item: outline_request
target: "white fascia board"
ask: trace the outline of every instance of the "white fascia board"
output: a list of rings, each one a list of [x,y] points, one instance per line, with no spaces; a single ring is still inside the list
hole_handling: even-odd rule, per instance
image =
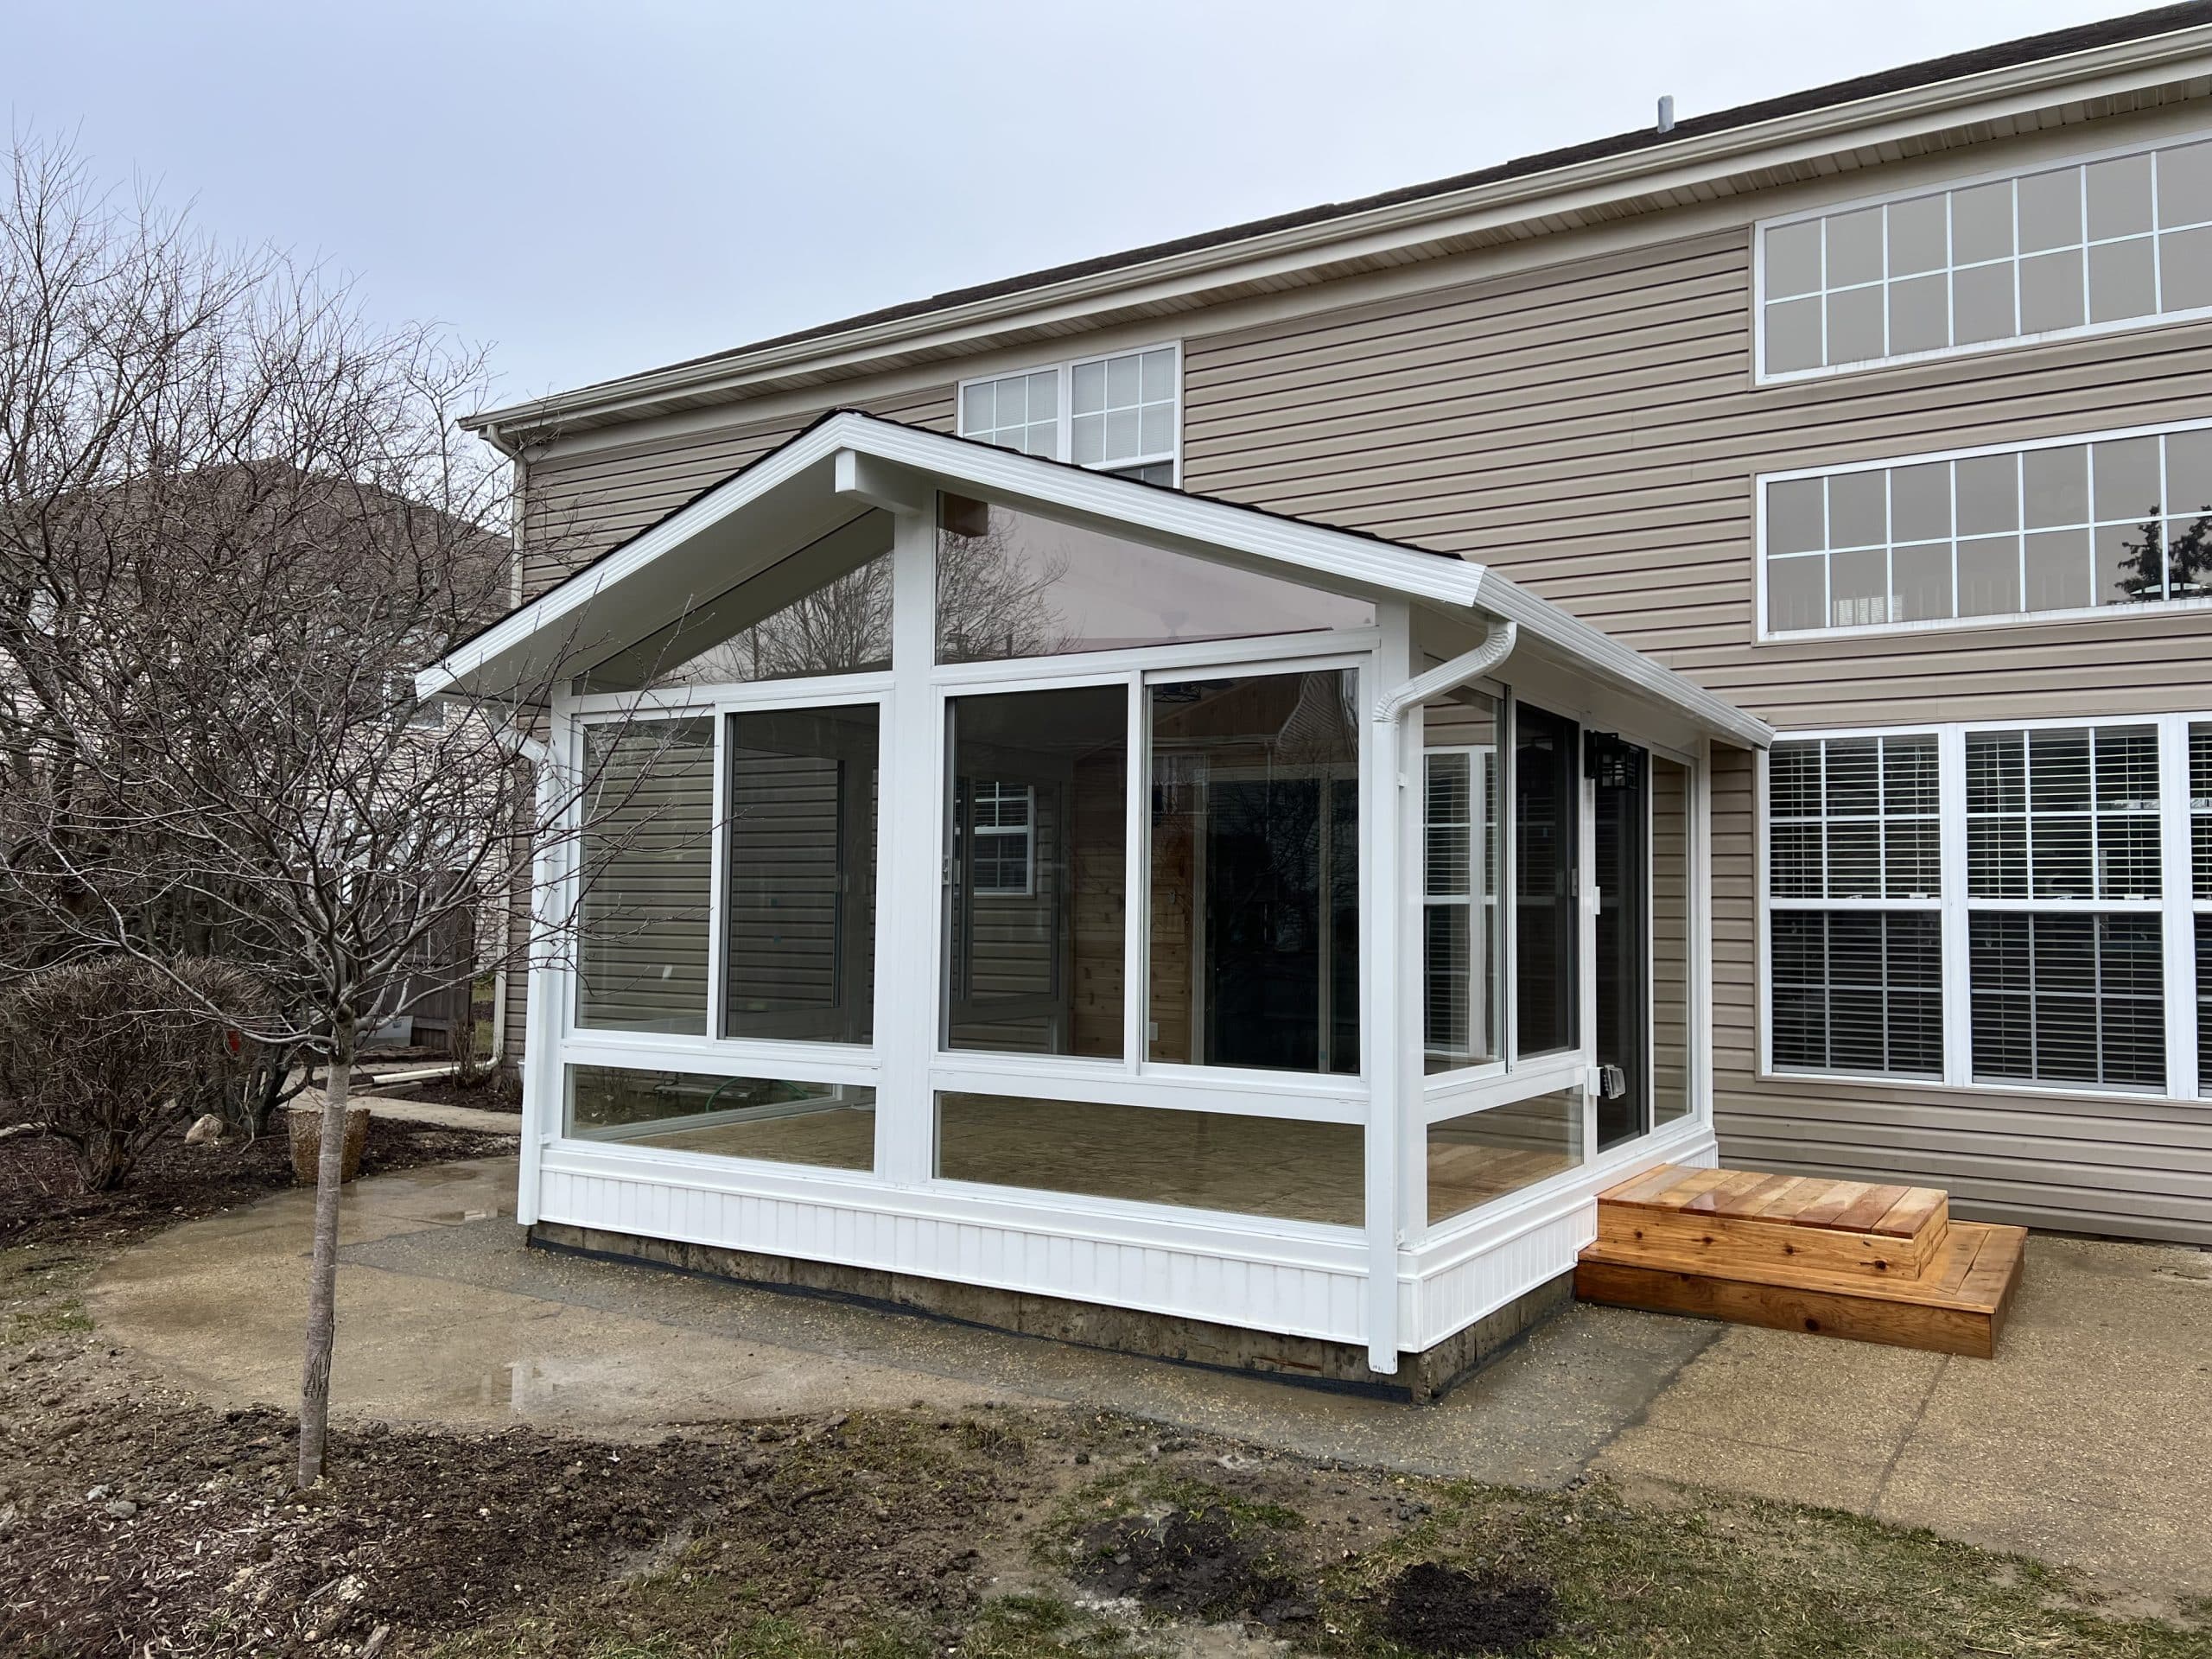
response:
[[[2196,27],[1901,91],[1287,228],[1128,266],[719,359],[672,366],[470,416],[461,424],[512,451],[522,434],[575,415],[620,417],[626,410],[647,412],[669,396],[721,397],[798,372],[822,375],[855,372],[890,353],[958,352],[1009,327],[1077,324],[1104,309],[1177,302],[1225,283],[1287,277],[1328,263],[1406,253],[1418,245],[1580,213],[1624,196],[1709,189],[1747,168],[1780,168],[1815,160],[1839,149],[1890,149],[1961,122],[1994,123],[2029,114],[2063,93],[2069,104],[2087,103],[2212,73],[2212,27]]]
[[[1279,575],[1300,575],[1334,588],[1414,600],[1450,611],[1474,611],[1516,624],[1524,634],[1617,684],[1672,707],[1702,728],[1732,742],[1762,747],[1773,737],[1768,725],[1485,567],[1447,556],[1046,461],[851,411],[840,411],[418,674],[417,696],[472,689],[463,683],[541,632],[575,618],[596,598],[636,577],[663,555],[823,462],[860,499],[873,499],[887,478],[899,480],[899,497],[912,502],[916,478],[1016,506],[1033,505],[1065,518],[1187,550]],[[863,466],[868,459],[902,471]]]

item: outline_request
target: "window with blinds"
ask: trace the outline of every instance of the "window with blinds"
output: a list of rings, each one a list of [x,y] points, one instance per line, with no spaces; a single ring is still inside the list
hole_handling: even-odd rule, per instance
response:
[[[1939,751],[1933,734],[1777,743],[1770,754],[1769,868],[1772,1062],[1779,1069],[1940,1077],[1943,1069]]]
[[[1774,745],[1767,761],[1767,1063],[1773,1070],[1942,1078],[1949,1083],[2212,1096],[2212,719],[2170,715],[2101,722],[1993,728],[1958,725],[1901,733],[1798,739]]]

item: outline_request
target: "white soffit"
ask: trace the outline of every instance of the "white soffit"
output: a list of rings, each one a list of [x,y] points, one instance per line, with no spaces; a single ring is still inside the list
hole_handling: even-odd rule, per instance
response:
[[[950,489],[1243,568],[1375,598],[1402,598],[1455,613],[1471,611],[1517,624],[1523,639],[1620,688],[1666,704],[1707,732],[1741,745],[1764,746],[1773,735],[1766,723],[1485,567],[1431,551],[1023,454],[849,410],[837,411],[454,649],[417,676],[417,694],[491,694],[613,654],[770,566],[871,505],[928,511],[936,488]]]

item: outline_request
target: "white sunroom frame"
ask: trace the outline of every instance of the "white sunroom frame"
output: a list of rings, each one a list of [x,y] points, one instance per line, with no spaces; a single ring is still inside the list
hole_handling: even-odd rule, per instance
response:
[[[575,912],[575,845],[561,840],[540,861],[539,959],[530,984],[520,1217],[971,1282],[1363,1345],[1378,1375],[1567,1268],[1594,1231],[1593,1192],[1642,1166],[1711,1160],[1707,759],[1709,739],[1763,744],[1764,726],[1476,566],[841,412],[454,652],[423,677],[424,691],[488,690],[551,628],[626,583],[644,585],[655,558],[772,491],[815,488],[893,512],[893,659],[888,671],[656,692],[561,695],[550,711],[550,771],[575,776],[585,725],[643,714],[712,715],[716,757],[707,1037],[578,1029],[560,928]],[[1107,682],[1130,685],[1132,785],[1142,779],[1147,681],[1330,667],[1357,673],[1360,758],[1362,1058],[1357,1077],[1149,1064],[1143,1058],[1146,925],[1134,912],[1125,928],[1124,1054],[1120,1061],[951,1052],[938,1046],[944,709],[950,696]],[[1546,709],[1643,742],[1691,767],[1692,1112],[1600,1158],[1590,1122],[1594,1035],[1592,883],[1582,893],[1579,1050],[1426,1079],[1419,1017],[1421,715],[1409,696],[1449,689],[1414,671],[1417,609],[1480,626],[1488,648],[1465,654],[1508,695],[1524,673],[1540,679]],[[715,1036],[721,1004],[727,715],[741,709],[866,702],[882,708],[880,798],[928,805],[929,835],[884,836],[879,846],[874,1041],[864,1047]],[[935,493],[940,487],[1095,524],[1155,544],[1374,600],[1374,628],[939,666],[934,654]],[[956,1183],[935,1176],[936,1094],[957,1090],[1363,1125],[1363,1229]],[[578,1064],[874,1087],[877,1141],[872,1171],[836,1171],[567,1135],[566,1069]],[[1586,1089],[1581,1165],[1432,1229],[1426,1225],[1426,1125],[1568,1085]],[[1146,791],[1128,791],[1130,869],[1146,856]],[[1495,663],[1517,632],[1524,657]]]

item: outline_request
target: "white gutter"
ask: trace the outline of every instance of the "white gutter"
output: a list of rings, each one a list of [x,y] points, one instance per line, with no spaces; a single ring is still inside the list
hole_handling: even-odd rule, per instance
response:
[[[1373,717],[1378,724],[1394,724],[1409,707],[1454,690],[1491,672],[1510,654],[1517,640],[1518,624],[1507,620],[1491,628],[1480,645],[1408,681],[1379,700]]]
[[[1191,298],[1209,286],[1308,272],[1325,261],[1353,261],[1595,207],[1628,194],[1649,194],[1705,186],[1750,165],[1780,169],[1831,153],[1845,139],[1855,149],[1893,147],[1967,113],[1977,122],[1999,121],[2042,107],[2058,92],[2072,103],[2109,98],[2174,79],[2177,69],[2212,73],[2212,27],[2198,26],[1653,145],[1162,257],[1146,262],[699,363],[669,367],[470,416],[461,424],[480,434],[550,425],[568,416],[619,416],[673,396],[724,397],[801,370],[818,375],[852,372],[891,353],[952,352],[987,340],[1015,321],[1033,327],[1084,321],[1112,304],[1130,308]],[[512,454],[515,438],[501,432],[490,439]]]

